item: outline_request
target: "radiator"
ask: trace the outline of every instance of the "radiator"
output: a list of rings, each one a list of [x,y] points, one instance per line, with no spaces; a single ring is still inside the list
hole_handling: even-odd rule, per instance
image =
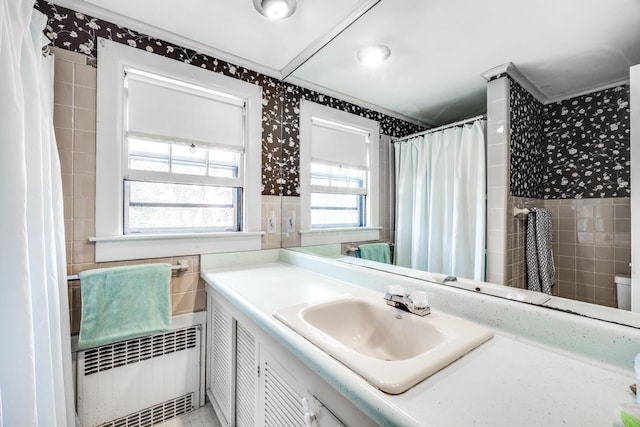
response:
[[[181,415],[200,406],[201,326],[197,325],[149,336],[120,342],[95,348],[78,351],[77,362],[77,411],[83,427],[109,426],[114,427],[150,426]]]

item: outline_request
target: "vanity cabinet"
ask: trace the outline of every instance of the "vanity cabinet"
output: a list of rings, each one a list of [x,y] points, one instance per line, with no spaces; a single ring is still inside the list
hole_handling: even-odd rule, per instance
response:
[[[299,378],[295,376],[280,362],[277,356],[264,349],[261,353],[262,361],[261,366],[264,370],[260,384],[261,388],[260,393],[261,402],[260,409],[260,426],[304,426],[342,427],[346,425],[309,391],[304,381],[304,377]]]
[[[377,425],[359,410],[243,314],[222,296],[209,287],[207,314],[209,321],[207,351],[207,394],[223,426],[269,426],[332,427]]]
[[[232,315],[228,308],[228,304],[209,293],[207,306],[208,328],[206,363],[207,370],[206,381],[207,394],[222,424],[228,426],[254,426],[256,418],[259,387],[258,380],[259,369],[258,348],[255,338]]]

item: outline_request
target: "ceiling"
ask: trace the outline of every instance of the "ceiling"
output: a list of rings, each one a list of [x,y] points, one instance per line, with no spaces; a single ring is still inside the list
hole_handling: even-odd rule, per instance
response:
[[[612,85],[628,79],[628,67],[640,63],[640,0],[539,0],[534,2],[521,0],[299,0],[295,14],[283,21],[270,21],[257,13],[251,0],[184,0],[178,3],[172,0],[53,0],[58,4],[183,45],[254,70],[400,117],[431,125],[440,125],[486,112],[486,81],[481,75],[488,70],[509,62],[537,91],[538,98],[546,102]],[[357,50],[369,44],[385,44],[391,48],[391,57],[378,68],[368,68],[356,61]]]

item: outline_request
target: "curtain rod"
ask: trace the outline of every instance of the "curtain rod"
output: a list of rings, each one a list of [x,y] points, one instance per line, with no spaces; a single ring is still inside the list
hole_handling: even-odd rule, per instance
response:
[[[486,118],[486,114],[482,114],[474,117],[469,118],[449,124],[434,128],[429,129],[406,136],[394,139],[392,143],[397,143],[409,139],[449,128],[458,126],[481,119]]]

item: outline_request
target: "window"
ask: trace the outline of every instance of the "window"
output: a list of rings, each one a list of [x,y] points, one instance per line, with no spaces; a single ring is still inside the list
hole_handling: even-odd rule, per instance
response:
[[[338,166],[319,163],[311,161],[311,228],[361,227],[365,226],[366,198],[366,169],[351,168],[343,166]]]
[[[243,175],[240,170],[243,163],[245,134],[244,129],[244,100],[236,97],[162,76],[125,68],[124,83],[124,140],[127,161],[123,168],[124,194],[123,234],[240,231],[242,224],[240,215],[243,184]]]
[[[303,213],[301,221],[302,244],[318,244],[345,241],[377,239],[379,232],[377,211],[378,165],[378,142],[379,136],[378,123],[372,120],[303,100],[301,107],[301,209]]]
[[[96,204],[96,261],[250,249],[261,249],[260,219],[261,90],[258,86],[105,40],[99,42]]]

